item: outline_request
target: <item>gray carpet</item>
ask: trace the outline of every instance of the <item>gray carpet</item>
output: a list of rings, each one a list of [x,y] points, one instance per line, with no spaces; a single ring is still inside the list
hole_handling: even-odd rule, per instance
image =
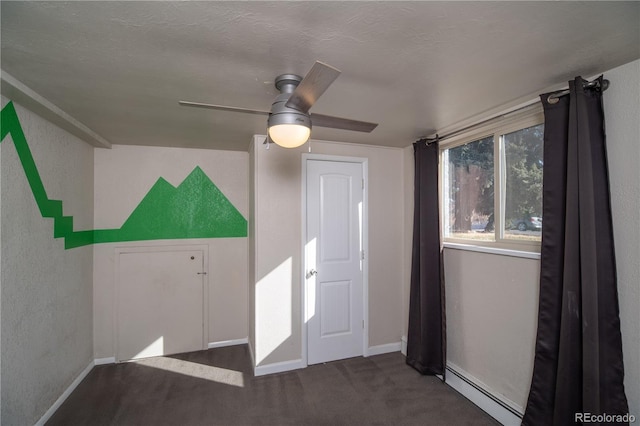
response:
[[[364,358],[360,357],[313,366],[300,370],[253,378],[247,346],[241,345],[112,365],[96,366],[52,417],[46,425],[494,425],[499,424],[470,402],[434,377],[422,376],[406,365],[400,352]]]

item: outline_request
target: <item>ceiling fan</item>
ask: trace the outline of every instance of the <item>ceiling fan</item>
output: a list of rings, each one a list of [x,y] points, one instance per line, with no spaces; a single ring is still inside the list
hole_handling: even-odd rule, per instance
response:
[[[335,68],[317,60],[311,69],[304,78],[294,74],[282,74],[275,78],[275,86],[280,92],[273,102],[270,111],[186,101],[179,101],[179,105],[234,112],[238,112],[268,116],[268,139],[283,147],[290,148],[298,147],[306,142],[309,138],[312,125],[352,131],[370,132],[377,127],[377,123],[373,123],[312,113],[308,111],[340,74],[341,72]]]

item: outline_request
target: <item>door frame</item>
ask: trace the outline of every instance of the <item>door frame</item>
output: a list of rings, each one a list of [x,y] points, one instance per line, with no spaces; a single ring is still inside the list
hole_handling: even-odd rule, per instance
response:
[[[203,350],[208,349],[209,321],[209,252],[209,245],[203,244],[191,244],[189,245],[156,243],[152,245],[143,245],[119,246],[114,248],[114,274],[113,315],[113,340],[114,358],[116,363],[123,362],[118,358],[119,350],[118,338],[119,334],[119,298],[121,290],[120,263],[120,254],[137,253],[170,252],[192,251],[201,250],[203,253],[203,272],[206,273],[202,275],[203,285],[203,297],[202,301],[203,323],[202,334]]]
[[[308,160],[319,161],[353,163],[361,164],[364,184],[363,193],[362,230],[362,249],[364,253],[364,259],[362,259],[362,295],[364,327],[363,327],[362,356],[368,357],[369,335],[369,313],[368,304],[369,294],[368,271],[369,267],[368,230],[368,158],[307,153],[302,153],[302,193],[301,208],[302,216],[301,225],[302,229],[300,278],[301,286],[301,356],[303,366],[308,366],[308,345],[307,308],[306,250],[307,232],[307,164]]]

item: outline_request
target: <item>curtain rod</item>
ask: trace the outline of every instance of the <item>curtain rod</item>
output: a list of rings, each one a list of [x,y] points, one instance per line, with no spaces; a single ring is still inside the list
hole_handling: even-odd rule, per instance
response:
[[[436,134],[435,138],[422,137],[415,143],[420,143],[424,142],[428,145],[437,141],[441,141],[452,137],[477,127],[503,118],[529,108],[541,101],[539,99],[535,99],[520,107],[502,114],[495,116],[454,131],[442,136]],[[554,92],[546,99],[551,103],[556,103],[560,97],[564,96],[570,93],[569,89],[566,89]],[[590,82],[585,82],[582,86],[588,88],[597,87],[599,84],[599,80],[597,79]],[[608,89],[609,85],[609,80],[602,80],[602,86],[601,90],[604,91]]]
[[[437,141],[442,141],[477,127],[491,122],[496,121],[505,117],[529,108],[537,104],[538,100],[534,100],[529,103],[520,107],[502,114],[488,118],[479,122],[464,127],[451,132],[442,136],[436,134],[435,138],[431,138],[425,137],[418,140],[417,143],[425,142],[428,145]]]
[[[554,92],[548,96],[547,101],[552,104],[558,102],[559,98],[566,95],[570,93],[570,89],[566,89],[558,92]],[[589,88],[598,88],[600,83],[599,78],[590,82],[585,82],[582,87]],[[608,89],[609,85],[609,80],[603,79],[602,84],[601,90],[604,91]]]

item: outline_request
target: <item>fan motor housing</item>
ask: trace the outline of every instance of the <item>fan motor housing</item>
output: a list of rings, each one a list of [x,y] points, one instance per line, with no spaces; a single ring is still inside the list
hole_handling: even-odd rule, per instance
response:
[[[291,95],[302,79],[300,76],[293,74],[284,74],[277,77],[275,81],[275,87],[281,92],[273,102],[268,120],[268,128],[280,124],[296,124],[305,126],[311,129],[312,125],[310,115],[294,108],[287,107],[286,104]]]

